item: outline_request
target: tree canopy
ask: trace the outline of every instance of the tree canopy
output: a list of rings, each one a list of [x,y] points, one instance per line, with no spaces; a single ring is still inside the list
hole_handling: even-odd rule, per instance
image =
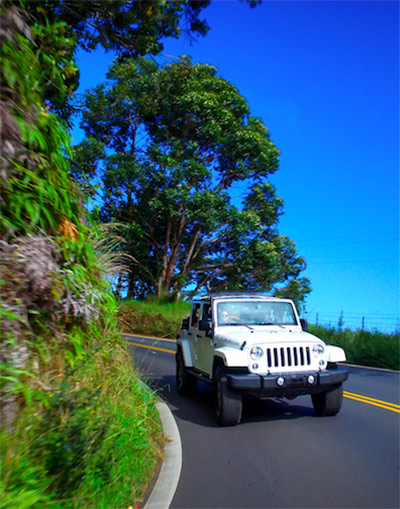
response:
[[[41,84],[47,104],[62,120],[68,121],[74,110],[71,98],[79,83],[79,70],[75,63],[74,55],[78,46],[87,51],[92,51],[100,45],[106,50],[111,50],[121,59],[134,56],[157,55],[163,48],[163,40],[168,37],[177,37],[183,32],[189,37],[206,34],[209,28],[207,22],[200,18],[201,13],[211,0],[145,0],[132,0],[128,1],[114,0],[50,0],[26,1],[4,0],[5,6],[19,10],[24,21],[29,28],[37,49],[35,53],[42,73]],[[250,1],[250,6],[254,6],[254,2]]]
[[[51,23],[55,21],[65,23],[68,30],[76,36],[78,44],[87,50],[93,50],[100,44],[106,49],[112,49],[119,55],[135,56],[149,54],[157,54],[163,49],[162,39],[169,37],[177,37],[184,29],[187,33],[206,34],[209,28],[207,22],[199,17],[202,10],[209,5],[210,0],[132,0],[128,1],[114,0],[82,0],[78,2],[74,0],[42,0],[38,2],[27,2],[25,8],[36,16],[44,14]]]
[[[108,74],[109,81],[88,93],[82,123],[88,138],[75,150],[74,173],[82,178],[80,170],[84,167],[89,173],[100,169],[103,178],[104,198],[101,214],[103,220],[117,222],[124,237],[131,261],[131,271],[123,277],[127,282],[129,297],[142,297],[148,294],[176,294],[189,285],[198,289],[208,284],[215,289],[238,288],[271,290],[276,285],[284,286],[297,279],[304,266],[304,260],[297,255],[294,244],[286,237],[280,236],[277,229],[278,219],[283,210],[283,204],[267,177],[278,169],[279,152],[271,140],[267,129],[261,120],[252,116],[246,101],[234,86],[219,76],[214,66],[192,63],[189,57],[183,57],[177,62],[161,66],[145,58],[114,63]],[[231,197],[236,188],[242,193],[242,200],[238,202]],[[300,285],[304,292],[308,290],[307,280],[300,278]]]

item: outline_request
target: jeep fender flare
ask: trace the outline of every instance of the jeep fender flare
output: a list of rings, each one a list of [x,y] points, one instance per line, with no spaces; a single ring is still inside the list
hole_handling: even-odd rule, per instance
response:
[[[187,340],[185,340],[179,339],[177,343],[177,351],[180,349],[182,352],[183,357],[185,366],[188,367],[192,367],[193,365],[190,349],[190,346]]]
[[[342,362],[346,361],[346,355],[343,349],[339,347],[331,345],[327,345],[326,347],[327,351],[327,361],[333,363]]]
[[[236,348],[226,347],[222,347],[214,350],[214,365],[217,359],[221,359],[223,363],[226,367],[240,367],[248,365],[248,361],[247,352],[244,350],[240,350]]]

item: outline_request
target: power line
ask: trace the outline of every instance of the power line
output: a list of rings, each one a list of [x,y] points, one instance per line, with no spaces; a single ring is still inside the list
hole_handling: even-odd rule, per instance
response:
[[[359,239],[371,238],[382,237],[394,236],[399,237],[399,232],[394,232],[396,233],[384,233],[376,234],[356,235],[346,236],[321,238],[307,239],[296,240],[296,243],[317,242],[324,241],[338,240]]]
[[[307,244],[307,246],[304,246],[303,249],[306,247],[308,248],[317,247],[322,247],[343,246],[352,245],[375,244],[380,244],[394,242],[398,242],[398,238],[393,238],[391,239],[387,239],[381,240],[383,239],[377,240],[379,239],[371,240],[359,240],[340,242],[328,242],[324,241],[320,242],[316,242],[313,244]]]
[[[364,260],[360,260],[338,261],[317,261],[307,262],[307,266],[312,265],[334,264],[353,264],[365,263],[390,262],[399,261],[399,258],[393,258],[391,259],[382,259]]]

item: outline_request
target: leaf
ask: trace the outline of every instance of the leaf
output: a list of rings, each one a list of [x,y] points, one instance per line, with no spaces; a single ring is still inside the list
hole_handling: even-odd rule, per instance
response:
[[[79,232],[76,225],[70,222],[67,218],[63,218],[63,219],[58,228],[58,230],[63,237],[68,237],[74,240],[80,236]]]
[[[25,207],[28,213],[28,215],[31,218],[29,227],[32,228],[38,223],[40,214],[40,207],[38,203],[32,200],[30,200],[25,203]]]

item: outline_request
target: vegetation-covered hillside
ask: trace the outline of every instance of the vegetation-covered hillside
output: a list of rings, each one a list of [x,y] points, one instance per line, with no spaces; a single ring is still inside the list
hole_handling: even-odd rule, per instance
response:
[[[69,152],[69,138],[63,125],[52,110],[51,104],[64,104],[72,88],[68,81],[77,71],[72,58],[76,40],[68,35],[65,23],[50,20],[39,4],[35,4],[42,22],[34,22],[22,3],[2,3],[1,10],[1,165],[0,169],[1,191],[1,348],[1,478],[0,496],[2,507],[128,507],[140,498],[161,454],[162,436],[153,396],[146,391],[132,368],[130,359],[116,330],[116,304],[108,283],[103,279],[104,267],[101,263],[99,234],[86,215],[78,189],[70,178],[66,156]]]

